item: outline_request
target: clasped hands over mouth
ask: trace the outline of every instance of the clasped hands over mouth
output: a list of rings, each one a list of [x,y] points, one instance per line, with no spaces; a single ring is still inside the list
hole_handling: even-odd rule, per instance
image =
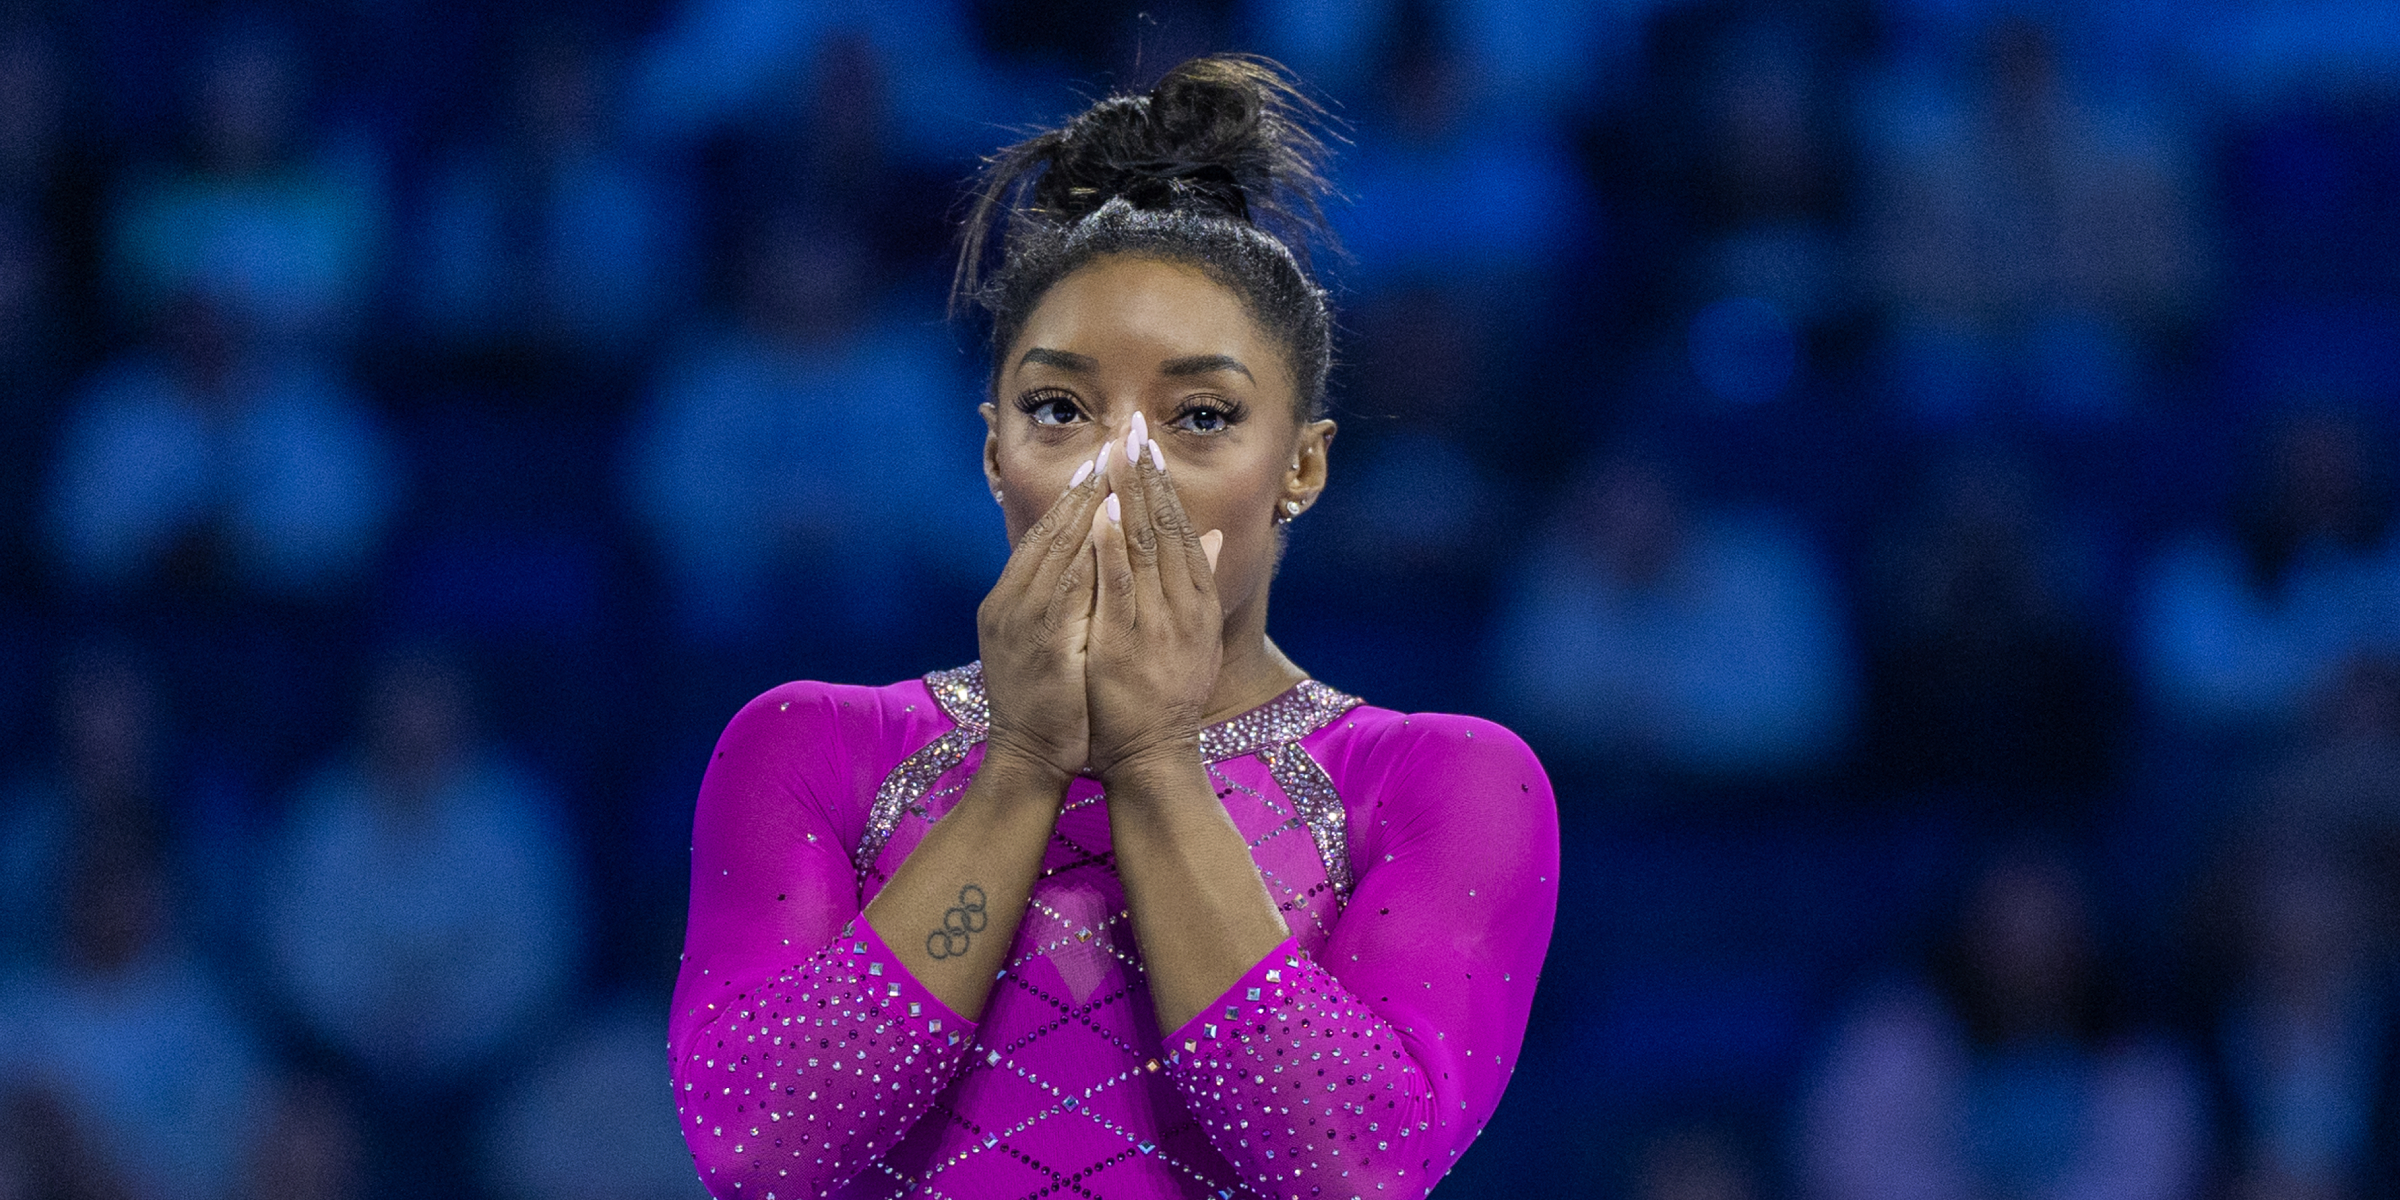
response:
[[[1125,437],[1111,439],[1076,471],[1064,493],[1018,543],[977,617],[987,693],[992,709],[988,754],[1017,756],[1065,777],[1081,774],[1106,781],[1127,767],[1196,748],[1198,725],[1218,675],[1223,618],[1213,580],[1222,531],[1194,534],[1173,485],[1163,451],[1137,412]]]

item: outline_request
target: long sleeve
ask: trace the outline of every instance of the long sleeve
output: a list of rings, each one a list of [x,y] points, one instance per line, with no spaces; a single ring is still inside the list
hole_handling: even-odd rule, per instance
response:
[[[1492,1116],[1514,1066],[1556,907],[1558,849],[1555,805],[1547,778],[1524,743],[1498,725],[1463,717],[1416,716],[1400,732],[1360,751],[1360,761],[1326,764],[1345,787],[1371,786],[1374,802],[1350,821],[1358,883],[1322,955],[1311,959],[1289,940],[1252,967],[1224,996],[1168,1038],[1170,1076],[1212,1141],[1252,1188],[1267,1197],[1425,1196]]]
[[[928,992],[859,918],[860,898],[849,851],[859,836],[850,796],[870,793],[887,755],[865,752],[885,740],[871,692],[804,684],[781,687],[752,702],[727,727],[704,779],[695,815],[692,898],[685,954],[669,1026],[673,1079],[684,1133],[703,1182],[716,1197],[822,1196],[861,1174],[893,1147],[959,1069],[975,1029]]]

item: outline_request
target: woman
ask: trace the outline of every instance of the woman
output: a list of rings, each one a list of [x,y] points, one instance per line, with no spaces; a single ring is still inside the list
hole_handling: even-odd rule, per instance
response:
[[[1424,1196],[1490,1117],[1513,1066],[1556,900],[1555,805],[1540,765],[1506,729],[1467,717],[1389,713],[1311,680],[1265,637],[1267,594],[1283,531],[1326,485],[1329,322],[1323,295],[1287,244],[1258,224],[1312,212],[1320,146],[1301,124],[1304,104],[1273,69],[1248,59],[1186,62],[1143,97],[1116,97],[996,158],[969,226],[960,279],[993,321],[985,469],[1016,551],[979,613],[980,663],[879,689],[790,683],[747,705],[721,739],[697,801],[691,922],[670,1028],[677,1099],[702,1179],[717,1196]],[[997,224],[1001,263],[978,285],[980,252]]]

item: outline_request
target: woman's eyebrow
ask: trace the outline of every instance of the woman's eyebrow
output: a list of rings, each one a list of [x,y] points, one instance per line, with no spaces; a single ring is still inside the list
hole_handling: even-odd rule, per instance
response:
[[[1161,373],[1169,377],[1181,377],[1229,370],[1238,372],[1255,383],[1255,378],[1246,366],[1232,356],[1219,355],[1197,355],[1170,359],[1160,365]]]
[[[1089,373],[1095,369],[1096,363],[1092,358],[1071,352],[1040,347],[1030,348],[1021,358],[1019,365],[1046,365],[1074,373]]]

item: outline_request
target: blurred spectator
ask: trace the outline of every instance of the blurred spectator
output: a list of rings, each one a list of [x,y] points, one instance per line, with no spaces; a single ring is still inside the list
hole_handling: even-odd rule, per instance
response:
[[[76,131],[68,94],[71,70],[54,37],[41,30],[11,26],[0,18],[0,428],[10,435],[0,441],[0,560],[25,561],[38,552],[30,520],[58,421],[60,391],[93,352],[93,250],[103,157]],[[16,577],[0,585],[0,593],[33,589],[31,573],[13,573]]]
[[[1662,10],[1648,25],[1643,91],[1596,126],[1588,145],[1629,270],[1635,321],[1676,323],[1730,300],[1742,301],[1785,334],[1817,339],[1857,308],[1849,229],[1857,163],[1844,68],[1864,24],[1843,5],[1814,6],[1804,14],[1744,0],[1717,0]],[[1761,386],[1727,388],[1709,367],[1728,348],[1708,344],[1709,324],[1694,326],[1700,380],[1726,400],[1768,400],[1788,382],[1796,361]]]
[[[91,1145],[89,1135],[62,1106],[52,1092],[13,1084],[0,1092],[0,1196],[12,1200],[130,1200],[132,1194],[111,1166]]]
[[[1866,270],[1891,311],[1894,364],[1903,392],[1925,417],[1948,421],[1994,403],[2076,420],[2109,415],[2131,401],[2153,341],[2194,319],[2211,267],[2189,155],[2176,132],[2130,99],[2103,104],[2069,85],[2048,26],[2011,16],[1990,27],[1980,72],[1956,83],[1937,75],[1896,80],[1882,102],[1867,109],[1877,156],[1865,206]]]
[[[185,165],[150,165],[130,174],[109,218],[106,239],[114,283],[132,312],[148,315],[193,292],[230,310],[272,344],[347,334],[359,323],[376,276],[386,220],[380,167],[354,145],[337,154],[309,144],[310,84],[298,47],[288,32],[264,23],[229,29],[207,53],[199,70],[191,158]]]
[[[658,1085],[657,1063],[664,1026],[660,1005],[646,1001],[636,1005],[600,1005],[543,1060],[515,1079],[487,1124],[483,1150],[484,1175],[491,1195],[509,1200],[695,1200],[704,1195],[677,1127],[673,1096]]]
[[[530,37],[515,70],[507,125],[490,143],[463,148],[438,168],[407,287],[419,322],[452,344],[468,349],[523,348],[564,350],[615,361],[638,352],[658,319],[685,298],[691,243],[689,201],[673,187],[676,176],[628,152],[617,132],[622,106],[614,58],[589,32],[561,28]]]
[[[64,313],[55,296],[58,274],[50,239],[21,214],[0,206],[0,415],[17,428],[36,428],[37,408],[50,397],[45,394],[55,359],[65,351]],[[7,65],[0,57],[0,71]]]
[[[1806,539],[1773,513],[1709,512],[1694,503],[1660,463],[1637,454],[1622,454],[1603,463],[1582,481],[1530,551],[1507,592],[1492,660],[1494,697],[1546,752],[1720,781],[1785,776],[1824,765],[1841,749],[1852,720],[1857,684],[1834,584]]]
[[[1380,127],[1343,158],[1341,177],[1351,201],[1331,213],[1345,246],[1357,259],[1342,272],[1342,283],[1364,294],[1413,283],[1472,293],[1485,302],[1535,307],[1532,297],[1523,295],[1553,256],[1589,232],[1588,200],[1556,137],[1537,111],[1481,110],[1474,105],[1475,65],[1429,15],[1412,11],[1394,34],[1376,108]],[[1486,321],[1507,319],[1487,312]]]
[[[672,146],[697,143],[728,128],[757,127],[788,118],[787,101],[820,88],[858,88],[873,83],[863,78],[816,79],[816,71],[856,63],[847,55],[817,55],[818,48],[864,37],[880,70],[888,71],[894,148],[909,159],[957,164],[991,149],[991,120],[1008,106],[986,63],[979,60],[969,27],[969,6],[935,0],[899,0],[871,5],[780,2],[776,0],[683,0],[642,53],[634,69],[630,123],[636,135]]]
[[[56,698],[56,759],[39,770],[12,782],[0,807],[0,969],[45,961],[58,951],[52,940],[67,927],[62,906],[77,843],[96,829],[147,829],[157,834],[164,810],[160,784],[163,706],[155,682],[126,655],[97,650],[68,655],[61,669]]]
[[[970,159],[966,154],[935,154],[907,144],[900,88],[912,69],[897,62],[894,48],[859,28],[830,32],[799,65],[787,87],[777,90],[775,104],[706,147],[720,228],[742,238],[786,208],[837,216],[845,235],[864,241],[876,278],[896,276],[931,283],[936,276],[928,268],[944,262],[954,247],[953,201]],[[735,246],[736,259],[749,247]]]
[[[2213,1045],[2230,1196],[2244,1200],[2355,1200],[2388,1194],[2400,1149],[2400,1040],[2385,923],[2367,886],[2339,845],[2276,829],[2243,827],[2231,849],[2235,860],[2229,879],[2219,879],[2217,924],[2203,929],[2199,947],[2223,957],[2212,1013]]]
[[[328,766],[300,792],[260,897],[259,931],[271,980],[308,1026],[399,1097],[435,1096],[470,1083],[495,1053],[528,1033],[572,984],[582,937],[579,886],[554,799],[539,781],[482,738],[474,726],[467,680],[457,665],[433,653],[396,655],[379,669],[367,694],[361,743],[355,758]]]
[[[1337,100],[1351,101],[1377,84],[1374,66],[1410,23],[1430,24],[1437,35],[1461,48],[1475,94],[1470,98],[1480,110],[1564,114],[1607,94],[1628,73],[1636,29],[1646,14],[1665,5],[1656,0],[1623,0],[1608,4],[1474,0],[1428,3],[1417,0],[1253,0],[1233,6],[1258,47]]]
[[[697,335],[663,366],[649,412],[632,434],[628,503],[663,559],[682,631],[705,642],[752,637],[797,621],[842,637],[896,627],[910,618],[911,576],[920,568],[987,581],[1004,549],[981,478],[968,409],[978,396],[962,355],[939,331],[878,313],[864,256],[855,239],[785,208],[762,217],[739,263],[739,309],[732,324]]]
[[[0,27],[0,319],[0,386],[22,386],[29,373],[44,372],[48,357],[80,358],[89,352],[79,339],[92,333],[89,299],[104,161],[79,126],[79,114],[70,94],[72,68],[54,37],[39,29]]]
[[[1436,285],[1422,284],[1387,293],[1348,319],[1356,331],[1349,351],[1359,407],[1371,406],[1374,419],[1345,425],[1338,459],[1342,485],[1324,494],[1303,537],[1325,532],[1342,569],[1392,574],[1422,571],[1450,573],[1486,570],[1495,549],[1488,534],[1501,494],[1487,467],[1529,450],[1500,423],[1484,421],[1481,330],[1461,297]]]
[[[2096,567],[2078,548],[2027,466],[2003,452],[1969,450],[1953,455],[1932,473],[1917,511],[1906,517],[1884,553],[1870,635],[1869,735],[1863,753],[1870,774],[1902,789],[1951,788],[2002,792],[2012,820],[2058,800],[2089,798],[2110,780],[2126,685],[2092,612]]]
[[[0,1076],[56,1095],[106,1174],[121,1178],[143,1200],[215,1200],[232,1195],[242,1148],[253,1129],[265,1077],[252,1040],[219,986],[181,946],[171,919],[176,911],[156,834],[136,824],[111,822],[79,829],[66,872],[61,951],[53,960],[0,986]]]
[[[42,514],[50,547],[72,583],[117,596],[160,582],[177,592],[204,594],[223,589],[297,599],[323,595],[354,580],[370,560],[399,499],[399,466],[388,436],[358,396],[324,362],[263,346],[238,311],[193,294],[162,312],[158,351],[129,357],[104,368],[86,384],[60,438]]]
[[[2385,899],[2393,916],[2400,917],[2400,661],[2389,657],[2361,657],[2350,662],[2316,707],[2314,736],[2264,778],[2263,814],[2276,823],[2377,855],[2377,867],[2393,893]]]
[[[363,1141],[351,1103],[330,1081],[301,1075],[284,1081],[249,1153],[242,1200],[351,1200],[364,1194]]]
[[[1798,1174],[1803,1193],[1821,1200],[1927,1200],[2172,1200],[2199,1195],[2207,1147],[2200,1082],[2181,1050],[2138,1029],[2113,1027],[2106,984],[2107,969],[2080,884],[2060,863],[2040,855],[2004,858],[1982,873],[1947,955],[1927,977],[1870,995],[1845,1018],[1803,1095],[1798,1114]]]
[[[2356,653],[2400,650],[2400,539],[2393,535],[2386,452],[2357,420],[2333,413],[2304,413],[2283,424],[2270,439],[2260,467],[2230,526],[2187,533],[2150,567],[2136,629],[2137,649],[2151,701],[2171,723],[2187,729],[2249,731],[2290,729]]]

